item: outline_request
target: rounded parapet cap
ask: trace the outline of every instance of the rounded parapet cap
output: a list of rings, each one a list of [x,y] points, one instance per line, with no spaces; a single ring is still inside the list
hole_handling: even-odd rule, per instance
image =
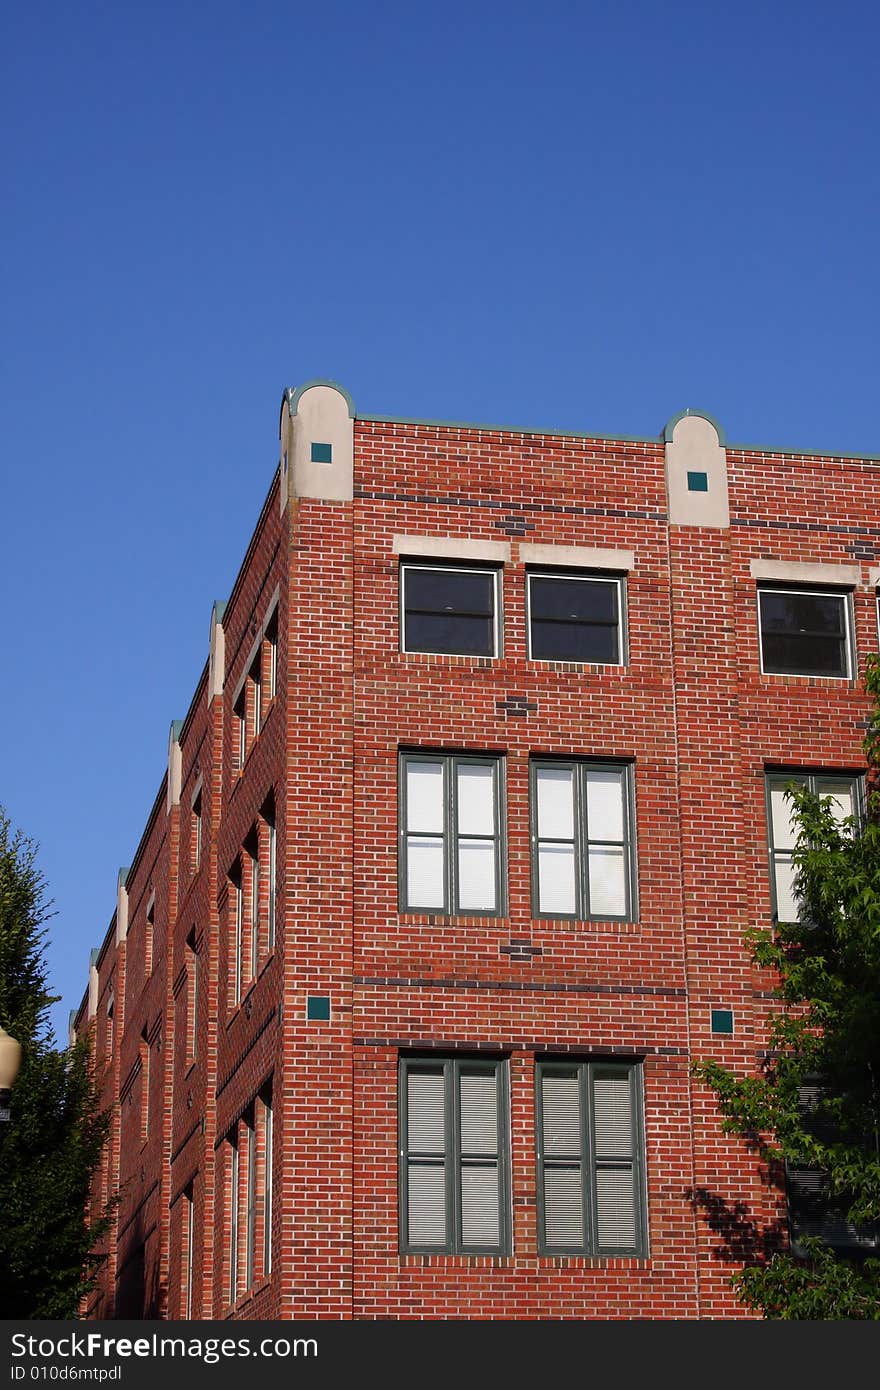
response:
[[[281,411],[283,411],[284,404],[287,403],[290,416],[296,415],[299,402],[304,393],[315,387],[324,387],[337,391],[343,398],[347,407],[349,418],[355,419],[355,406],[352,398],[346,389],[337,382],[327,379],[313,379],[297,387],[287,387],[282,394]]]
[[[726,443],[725,433],[719,422],[708,412],[691,408],[687,408],[677,413],[667,422],[662,433],[662,438],[665,443],[671,442],[676,427],[683,418],[695,416],[705,420],[714,428],[720,446],[724,447]]]
[[[227,600],[215,600],[212,606],[211,623],[212,628],[217,624],[222,623],[225,613],[227,605]]]
[[[117,889],[125,887],[130,866],[124,866],[119,868],[117,880]]]
[[[183,726],[185,720],[179,719],[171,720],[169,740],[170,743],[178,743]]]

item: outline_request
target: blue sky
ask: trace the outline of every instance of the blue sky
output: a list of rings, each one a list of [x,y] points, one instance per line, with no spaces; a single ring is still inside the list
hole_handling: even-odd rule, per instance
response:
[[[877,65],[880,13],[875,3],[678,4],[647,0],[539,4],[377,3],[66,6],[36,2],[5,11],[0,299],[3,428],[0,533],[7,585],[6,675],[0,686],[4,750],[0,802],[34,839],[56,908],[49,953],[59,1034],[85,988],[89,948],[102,940],[114,908],[117,867],[131,860],[164,771],[169,721],[184,715],[205,659],[212,600],[228,595],[276,463],[278,406],[283,386],[326,375],[346,385],[361,412],[652,436],[682,407],[708,409],[735,441],[878,454],[876,325],[880,284]]]

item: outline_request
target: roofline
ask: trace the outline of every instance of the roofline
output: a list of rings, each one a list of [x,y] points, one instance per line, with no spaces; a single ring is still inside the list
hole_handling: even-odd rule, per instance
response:
[[[530,435],[553,438],[591,439],[612,442],[632,443],[654,446],[664,443],[667,425],[661,434],[655,437],[608,434],[599,432],[577,431],[492,423],[378,415],[358,414],[355,418],[356,422],[390,424],[473,431],[486,433]],[[833,451],[752,443],[724,442],[724,434],[715,418],[701,411],[690,410],[681,412],[669,422],[671,426],[686,414],[697,414],[709,420],[719,432],[719,439],[729,452],[753,453],[804,457],[822,459],[841,459],[880,463],[880,455],[857,452]]]

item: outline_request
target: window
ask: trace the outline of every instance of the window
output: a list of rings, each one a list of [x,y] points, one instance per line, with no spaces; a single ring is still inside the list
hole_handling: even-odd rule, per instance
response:
[[[261,655],[259,651],[252,664],[248,674],[248,684],[252,706],[251,728],[254,738],[259,734],[262,724],[262,686]]]
[[[239,1226],[240,1188],[240,1159],[237,1129],[228,1138],[226,1147],[227,1153],[226,1176],[227,1209],[229,1216],[230,1227],[229,1256],[229,1303],[235,1305],[241,1285],[239,1266],[240,1250]]]
[[[278,612],[276,607],[266,626],[264,639],[266,650],[266,683],[269,700],[273,699],[277,693],[278,622]]]
[[[793,922],[800,920],[800,910],[794,886],[795,872],[793,858],[798,832],[790,802],[785,794],[787,787],[793,783],[807,788],[816,795],[832,797],[834,812],[840,820],[861,813],[861,778],[852,775],[828,773],[821,774],[793,771],[789,772],[774,772],[766,774],[767,813],[773,910],[776,921]]]
[[[762,672],[767,673],[849,678],[852,673],[852,631],[850,595],[843,591],[813,591],[793,589],[763,588],[758,592]]]
[[[532,760],[532,800],[533,910],[536,916],[635,920],[635,869],[632,830],[632,769],[627,765],[580,761]]]
[[[202,849],[202,792],[199,788],[192,802],[191,835],[191,848],[192,870],[196,871],[200,868]]]
[[[493,757],[406,753],[400,759],[400,884],[401,910],[498,915],[501,911],[502,845],[500,822],[501,759]]]
[[[498,574],[496,570],[417,565],[403,563],[401,568],[402,614],[402,651],[490,657],[498,655]]]
[[[795,1250],[803,1236],[817,1236],[833,1247],[870,1254],[880,1250],[880,1221],[857,1227],[847,1220],[845,1212],[835,1205],[829,1187],[826,1173],[818,1167],[807,1165],[797,1166],[786,1162],[786,1179],[791,1239]],[[833,1128],[821,1118],[822,1086],[814,1083],[800,1087],[800,1107],[805,1117],[816,1117],[807,1126],[816,1135],[828,1141],[834,1137]]]
[[[241,867],[237,862],[229,874],[231,901],[231,929],[230,933],[231,959],[231,1002],[236,1005],[241,998],[243,981],[244,952],[243,947],[244,919],[243,889]]]
[[[263,809],[263,815],[267,831],[268,887],[267,949],[270,954],[274,950],[275,940],[276,894],[276,829],[274,811],[274,801]]]
[[[412,1058],[401,1060],[399,1077],[400,1113],[400,1185],[401,1247],[403,1251],[504,1254],[509,1248],[509,1199],[508,1195],[506,1063],[499,1061]]]
[[[147,1026],[142,1029],[139,1047],[139,1051],[141,1074],[141,1095],[140,1136],[142,1145],[147,1141],[149,1130],[150,1106],[150,1046]]]
[[[182,1284],[180,1301],[183,1319],[192,1319],[193,1297],[194,1242],[194,1187],[191,1181],[182,1193],[181,1226],[181,1276]]]
[[[188,1065],[195,1061],[196,1053],[198,998],[198,964],[199,960],[196,939],[196,930],[194,926],[186,939],[186,1060]]]
[[[246,690],[244,687],[236,700],[233,708],[234,720],[233,730],[234,742],[234,757],[236,770],[240,770],[244,766],[247,750]]]
[[[585,1061],[577,1063],[547,1060],[537,1064],[537,1122],[539,1229],[540,1250],[545,1254],[642,1255],[647,1252],[644,1188],[640,1065]]]
[[[152,975],[155,920],[155,894],[150,897],[146,910],[144,940],[144,963],[145,977]]]
[[[230,1224],[230,1301],[233,1305],[240,1296],[268,1276],[271,1270],[271,1245],[272,1103],[271,1082],[267,1084],[243,1114],[227,1140],[227,1195]]]
[[[622,664],[624,660],[622,636],[623,584],[619,578],[598,578],[560,574],[528,573],[527,578],[529,653],[530,659],[587,663]]]

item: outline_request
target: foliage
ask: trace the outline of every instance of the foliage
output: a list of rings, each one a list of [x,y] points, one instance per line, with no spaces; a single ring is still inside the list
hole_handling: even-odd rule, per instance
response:
[[[80,1299],[91,1283],[96,1265],[91,1251],[105,1229],[105,1221],[88,1222],[87,1205],[92,1175],[99,1160],[108,1123],[100,1110],[84,1041],[64,1053],[53,1048],[47,1012],[56,999],[49,991],[44,953],[50,907],[45,882],[36,862],[36,845],[14,829],[0,807],[0,1024],[22,1044],[22,1066],[11,1096],[10,1121],[0,1124],[0,1304],[4,1318],[76,1318]]]
[[[880,790],[880,658],[869,658],[866,684],[875,706],[864,745],[869,768],[866,818],[837,819],[830,798],[821,798],[794,784],[787,790],[800,831],[795,852],[796,886],[802,905],[801,923],[780,923],[774,932],[748,933],[755,963],[776,972],[781,1009],[771,1022],[767,1061],[760,1076],[739,1079],[715,1062],[699,1062],[694,1071],[717,1092],[725,1132],[742,1134],[770,1163],[819,1169],[826,1175],[822,1200],[853,1228],[880,1227]],[[811,1238],[799,1242],[793,1251],[760,1254],[733,1280],[742,1302],[772,1318],[849,1319],[880,1318],[880,1260],[867,1258],[851,1247],[832,1246]]]

